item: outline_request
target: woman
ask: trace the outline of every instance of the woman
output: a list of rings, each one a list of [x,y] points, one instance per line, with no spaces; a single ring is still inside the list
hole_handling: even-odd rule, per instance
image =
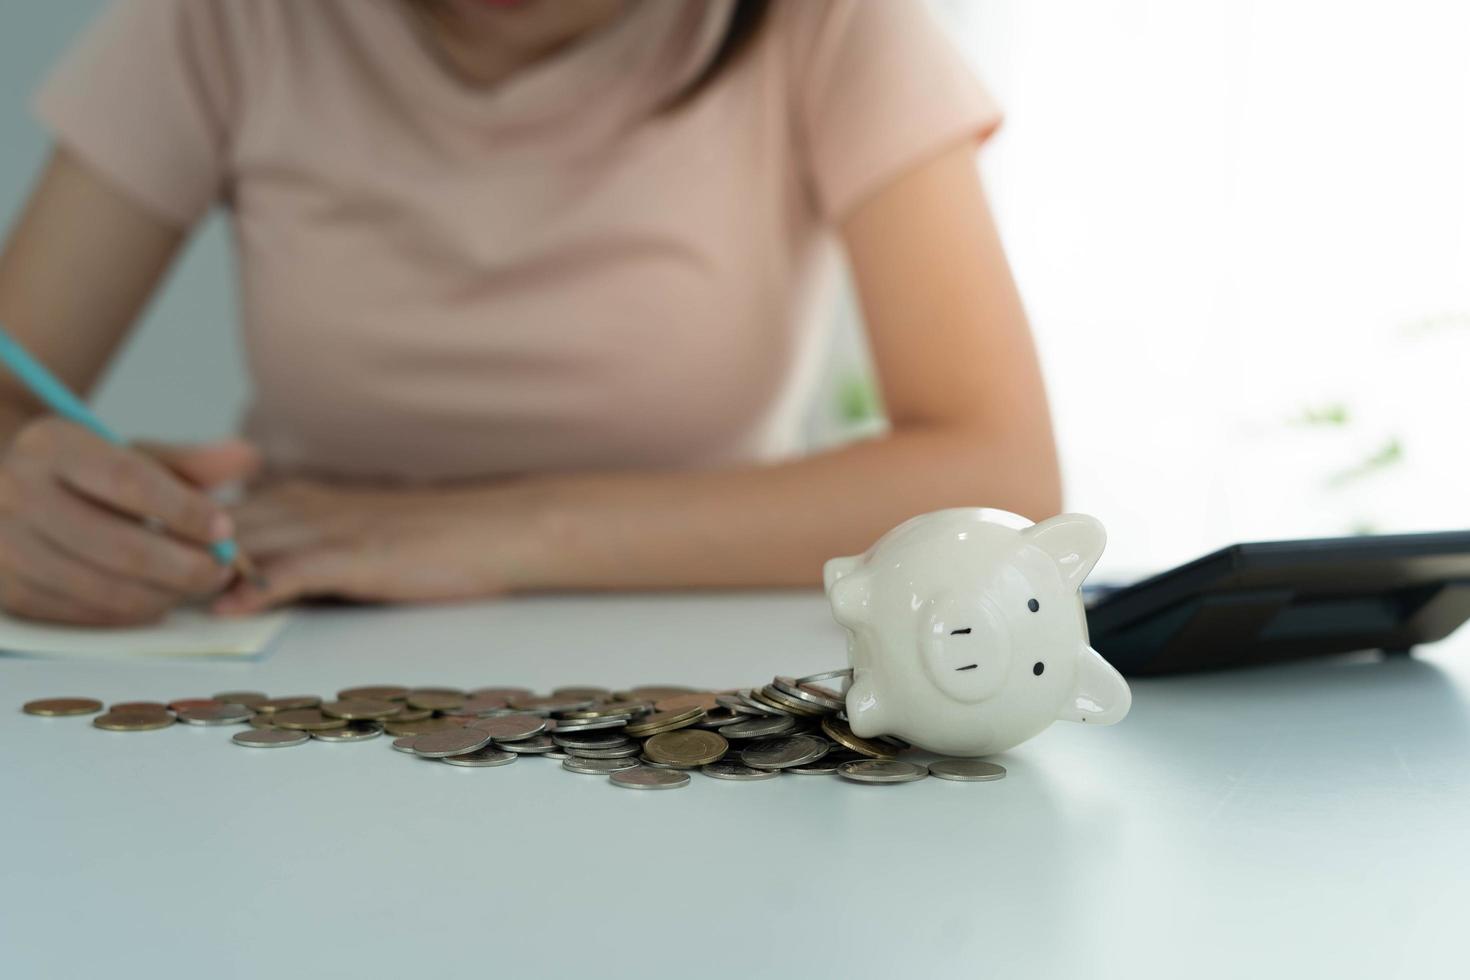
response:
[[[192,228],[216,201],[230,209],[237,247],[243,328],[255,395],[242,440],[203,446],[115,448],[40,411],[8,378],[0,390],[0,604],[17,615],[88,624],[141,622],[205,595],[219,612],[250,612],[306,595],[417,602],[519,590],[804,585],[818,582],[823,558],[856,550],[913,512],[984,503],[1040,518],[1059,510],[1059,481],[1045,397],[1025,318],[977,178],[973,155],[999,115],[920,3],[909,0],[124,0],[104,17],[44,87],[37,105],[57,145],[0,259],[0,321],[78,390],[91,387]],[[832,242],[840,242],[859,294],[891,431],[880,438],[797,459],[793,423],[808,390]],[[264,585],[235,581],[209,560],[207,542],[234,535],[262,569]],[[228,510],[204,491],[243,479],[251,489]]]

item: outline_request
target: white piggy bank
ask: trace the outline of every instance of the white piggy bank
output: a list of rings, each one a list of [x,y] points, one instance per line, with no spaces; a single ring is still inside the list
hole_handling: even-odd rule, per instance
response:
[[[1129,711],[1132,694],[1120,674],[1090,647],[1080,587],[1104,549],[1105,532],[1099,520],[1083,514],[1063,514],[1035,524],[1015,514],[995,509],[957,508],[916,516],[888,532],[863,555],[830,559],[824,567],[826,590],[836,620],[849,631],[848,651],[854,677],[845,699],[850,728],[859,736],[896,735],[926,750],[956,756],[980,756],[1003,751],[1041,732],[1056,719],[1107,725],[1121,720]]]

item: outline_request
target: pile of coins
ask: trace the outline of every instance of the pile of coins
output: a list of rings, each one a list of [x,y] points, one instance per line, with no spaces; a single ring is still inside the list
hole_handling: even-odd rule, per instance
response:
[[[328,702],[314,695],[270,697],[261,692],[237,691],[170,702],[125,702],[108,706],[87,698],[56,698],[26,703],[24,712],[45,716],[92,715],[95,728],[120,732],[158,730],[179,723],[202,726],[249,725],[232,737],[234,744],[255,749],[300,746],[310,741],[353,742],[391,736],[394,750],[455,766],[481,768],[505,766],[528,754],[559,761],[566,772],[606,776],[613,785],[635,789],[670,789],[688,786],[692,769],[722,780],[765,780],[783,775],[836,775],[856,782],[880,784],[914,781],[930,776],[963,781],[994,780],[1006,775],[1002,766],[974,759],[943,759],[926,763],[899,759],[910,747],[895,737],[866,738],[854,735],[845,718],[845,694],[822,683],[851,677],[846,668],[800,678],[777,677],[765,687],[715,692],[668,685],[648,685],[617,692],[597,687],[560,687],[544,697],[524,688],[490,687],[469,690],[382,685],[344,689]]]

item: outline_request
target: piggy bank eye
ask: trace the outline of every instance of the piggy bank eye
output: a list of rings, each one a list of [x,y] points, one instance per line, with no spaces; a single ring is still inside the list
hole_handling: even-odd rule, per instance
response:
[[[1032,598],[1027,602],[1028,609],[1034,613],[1039,610],[1039,603],[1037,599]]]

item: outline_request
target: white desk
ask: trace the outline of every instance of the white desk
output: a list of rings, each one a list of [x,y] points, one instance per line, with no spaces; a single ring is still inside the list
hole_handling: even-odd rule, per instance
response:
[[[391,751],[388,740],[253,751],[230,745],[231,729],[185,727],[150,733],[101,733],[86,718],[40,719],[19,713],[26,699],[64,695],[163,700],[233,689],[326,694],[357,683],[521,685],[679,683],[726,687],[843,665],[844,643],[816,594],[538,599],[437,610],[306,613],[263,662],[66,662],[0,658],[0,977],[428,977],[447,970],[470,977],[1022,977],[1464,977],[1466,912],[1470,910],[1470,644],[1460,635],[1420,659],[1385,663],[1320,662],[1207,677],[1136,683],[1133,715],[1113,729],[1060,724],[1004,758],[1010,776],[999,783],[862,786],[823,776],[731,784],[694,774],[693,786],[672,792],[628,792],[535,757],[483,771],[430,763]]]

